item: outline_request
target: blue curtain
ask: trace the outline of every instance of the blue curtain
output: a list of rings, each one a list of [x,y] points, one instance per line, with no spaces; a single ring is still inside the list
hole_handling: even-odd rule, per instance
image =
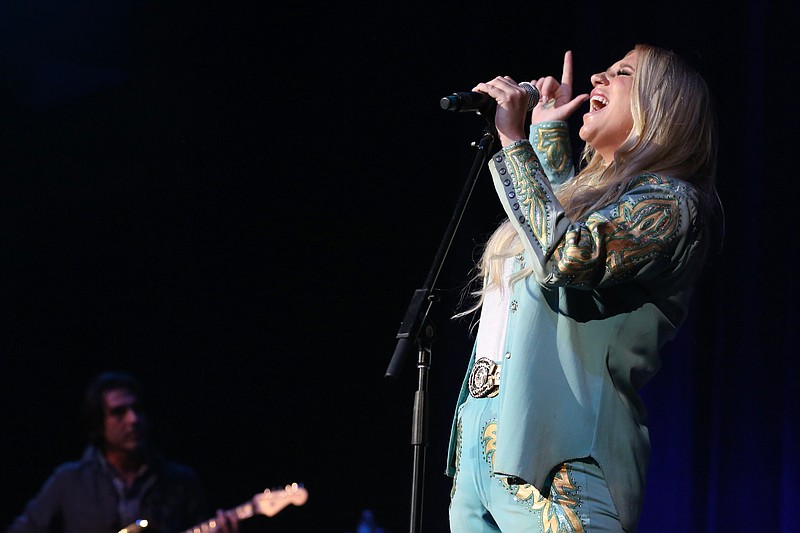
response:
[[[702,532],[735,531],[793,532],[799,530],[794,507],[800,494],[797,482],[800,470],[797,462],[800,372],[798,368],[798,301],[796,228],[798,195],[795,155],[797,115],[794,95],[798,76],[794,65],[786,65],[781,58],[798,57],[797,37],[786,32],[797,19],[796,6],[780,6],[752,0],[747,7],[746,26],[741,43],[719,42],[736,56],[737,69],[710,74],[727,105],[720,117],[720,133],[723,140],[718,185],[726,213],[726,237],[720,253],[714,254],[699,286],[692,316],[676,341],[666,350],[663,370],[643,392],[651,414],[653,457],[641,530],[647,532],[697,531]]]

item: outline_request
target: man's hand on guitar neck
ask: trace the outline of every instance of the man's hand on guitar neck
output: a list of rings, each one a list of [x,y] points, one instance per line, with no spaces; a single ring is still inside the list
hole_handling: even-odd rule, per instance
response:
[[[218,509],[216,517],[217,527],[216,531],[223,533],[238,533],[239,530],[238,525],[239,520],[234,510],[228,510]]]

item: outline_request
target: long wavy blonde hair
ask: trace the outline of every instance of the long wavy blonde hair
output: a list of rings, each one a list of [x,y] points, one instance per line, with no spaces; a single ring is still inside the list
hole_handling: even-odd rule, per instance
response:
[[[715,116],[711,94],[703,78],[674,52],[639,43],[635,47],[638,65],[634,75],[631,99],[633,126],[630,134],[615,153],[613,162],[607,164],[600,155],[587,144],[582,153],[582,170],[555,192],[569,219],[576,221],[584,220],[587,215],[618,200],[628,188],[632,180],[644,173],[656,173],[680,179],[693,185],[697,190],[704,210],[708,210],[716,199],[714,184],[716,169],[716,133]],[[485,246],[475,277],[481,287],[472,294],[479,298],[476,304],[458,316],[477,310],[482,304],[484,291],[494,286],[503,286],[502,267],[505,259],[522,253],[523,245],[510,223],[506,220],[494,232]],[[511,283],[532,273],[529,268],[516,273]]]

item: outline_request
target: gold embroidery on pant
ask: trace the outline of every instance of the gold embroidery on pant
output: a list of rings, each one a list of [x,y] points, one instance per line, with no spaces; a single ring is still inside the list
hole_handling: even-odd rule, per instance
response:
[[[482,432],[483,456],[489,465],[493,467],[494,459],[494,452],[496,448],[496,435],[497,421],[493,418],[488,421]]]
[[[568,467],[563,464],[554,477],[548,498],[543,497],[536,487],[530,484],[513,484],[508,482],[507,478],[501,476],[500,480],[513,497],[531,511],[537,511],[541,521],[543,533],[584,533],[583,523],[577,513],[581,503],[578,495],[579,489],[570,477]],[[497,423],[496,419],[491,419],[484,427],[482,433],[483,455],[485,459],[493,469],[496,440]]]
[[[555,474],[550,491],[549,498],[545,499],[540,496],[538,500],[533,503],[532,508],[540,511],[544,533],[580,533],[584,531],[582,523],[576,512],[580,502],[577,496],[578,489],[569,477],[569,472],[566,465],[562,465],[560,470]]]
[[[458,476],[460,468],[462,449],[462,424],[461,417],[458,416],[456,428],[456,450],[453,481],[450,494],[450,505],[455,495]]]

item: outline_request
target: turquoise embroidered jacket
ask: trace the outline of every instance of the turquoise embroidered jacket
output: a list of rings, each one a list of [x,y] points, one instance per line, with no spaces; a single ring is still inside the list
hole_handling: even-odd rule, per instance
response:
[[[515,271],[530,265],[534,273],[514,284],[505,341],[494,468],[496,474],[517,477],[541,489],[554,467],[568,460],[591,457],[601,465],[624,528],[634,531],[640,514],[650,450],[646,410],[637,392],[660,367],[659,349],[673,337],[686,315],[693,284],[701,267],[704,247],[697,192],[685,182],[660,175],[640,175],[618,201],[578,221],[568,220],[552,189],[573,174],[566,124],[550,122],[531,127],[531,141],[520,141],[497,152],[489,166],[495,187],[507,215],[524,241],[526,253],[515,262]],[[455,475],[457,455],[454,420],[447,474]],[[468,396],[466,377],[458,401],[459,407]],[[473,349],[470,369],[476,357]]]

